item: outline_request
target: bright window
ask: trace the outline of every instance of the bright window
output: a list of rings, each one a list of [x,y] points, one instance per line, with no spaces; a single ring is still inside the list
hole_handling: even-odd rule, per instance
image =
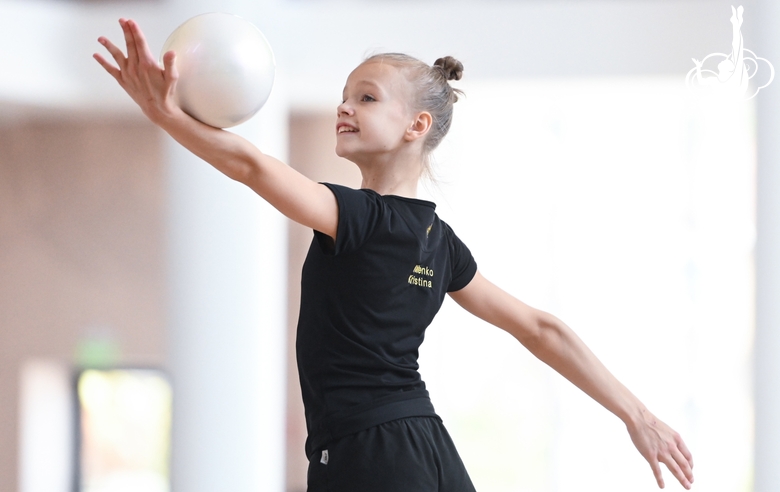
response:
[[[79,492],[130,492],[134,491],[165,492],[170,491],[170,474],[169,469],[170,451],[172,397],[171,387],[165,375],[159,371],[147,369],[87,369],[80,373],[77,383],[80,421]]]
[[[755,138],[752,102],[728,105],[696,100],[686,91],[682,77],[515,81],[456,84],[468,94],[457,103],[453,129],[437,155],[439,181],[424,196],[437,202],[439,214],[471,248],[484,275],[525,302],[557,315],[580,335],[607,367],[659,417],[681,433],[694,454],[696,487],[711,492],[750,491],[752,478],[752,397],[750,389],[751,347],[753,332],[753,282]],[[449,300],[429,330],[421,351],[421,372],[479,490],[502,491],[657,491],[649,466],[635,450],[622,423],[528,353],[508,335],[475,319]],[[667,487],[679,487],[671,474],[664,468]]]

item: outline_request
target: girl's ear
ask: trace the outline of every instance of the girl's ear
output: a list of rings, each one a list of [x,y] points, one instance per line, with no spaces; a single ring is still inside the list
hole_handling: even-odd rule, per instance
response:
[[[432,115],[428,112],[420,112],[406,131],[404,137],[405,141],[413,141],[425,136],[430,129],[432,124]]]

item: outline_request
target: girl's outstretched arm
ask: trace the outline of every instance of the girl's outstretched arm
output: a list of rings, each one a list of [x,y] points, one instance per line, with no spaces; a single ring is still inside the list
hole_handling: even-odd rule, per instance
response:
[[[203,124],[185,113],[175,102],[174,95],[178,76],[174,64],[175,55],[172,51],[164,54],[162,69],[151,51],[140,28],[133,20],[120,19],[127,48],[127,55],[103,36],[98,41],[109,51],[117,66],[111,64],[98,54],[93,56],[131,97],[151,121],[163,129],[182,145],[229,177],[247,185],[290,219],[329,235],[335,239],[338,221],[338,208],[335,197],[328,188],[309,179],[275,158],[263,154],[251,143],[235,134]]]
[[[692,457],[681,437],[673,430],[649,412],[635,396],[612,375],[571,329],[554,316],[526,305],[490,282],[478,272],[473,279],[464,289],[450,293],[451,297],[464,308],[478,317],[507,331],[541,360],[546,363],[622,420],[626,425],[631,438],[638,450],[649,463],[660,488],[664,487],[660,463],[664,464],[686,489],[690,489],[693,478],[692,470],[693,464]]]

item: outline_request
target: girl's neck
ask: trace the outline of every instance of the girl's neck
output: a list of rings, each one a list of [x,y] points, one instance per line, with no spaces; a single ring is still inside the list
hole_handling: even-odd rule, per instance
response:
[[[401,177],[385,174],[381,175],[367,176],[364,172],[361,188],[371,189],[381,195],[394,195],[412,198],[417,198],[417,186],[418,178],[412,180]]]
[[[417,198],[417,187],[423,163],[416,159],[409,160],[397,159],[387,162],[376,162],[369,165],[358,165],[362,175],[362,181],[361,188],[371,189],[382,195],[394,195],[412,198]]]

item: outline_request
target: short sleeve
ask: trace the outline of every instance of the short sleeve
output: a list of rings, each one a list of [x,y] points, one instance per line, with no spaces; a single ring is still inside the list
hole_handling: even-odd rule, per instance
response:
[[[449,245],[452,271],[451,280],[446,291],[451,292],[457,291],[467,286],[476,274],[477,270],[477,264],[472,254],[466,245],[461,241],[450,227],[445,224],[445,229]]]
[[[321,249],[325,254],[338,255],[354,251],[360,248],[374,233],[385,215],[385,206],[380,197],[376,192],[366,189],[357,190],[336,184],[322,183],[334,193],[338,206],[338,222],[336,239],[335,244],[331,237],[318,231],[314,232]]]

